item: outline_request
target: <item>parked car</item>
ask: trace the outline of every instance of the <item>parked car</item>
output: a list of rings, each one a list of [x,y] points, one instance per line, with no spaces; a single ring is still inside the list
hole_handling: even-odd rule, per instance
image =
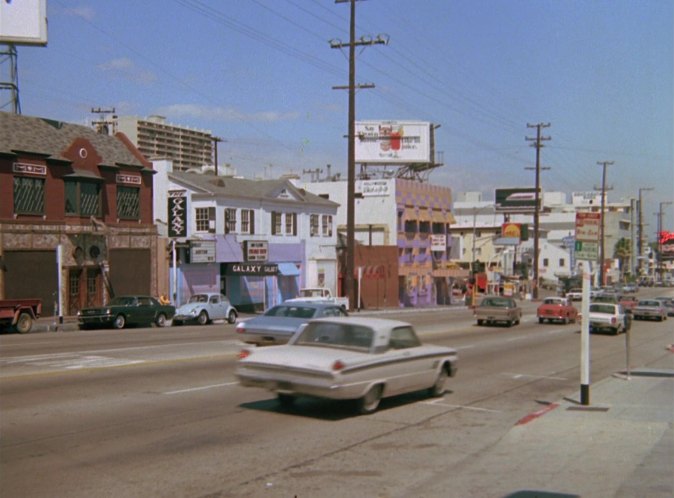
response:
[[[606,330],[617,336],[620,332],[627,332],[631,323],[621,304],[603,303],[592,302],[589,308],[589,326],[590,332],[602,331]]]
[[[581,301],[582,299],[582,289],[580,288],[572,288],[567,292],[565,297],[571,301]]]
[[[510,327],[514,324],[519,324],[522,316],[522,311],[515,300],[511,297],[491,296],[485,296],[480,303],[475,309],[475,316],[477,321],[477,325],[490,324],[501,322]]]
[[[670,316],[674,316],[674,298],[665,296],[660,296],[662,297],[657,297],[653,298],[655,299],[662,302],[665,307],[667,311],[667,315]]]
[[[203,325],[210,323],[214,320],[226,320],[231,324],[235,323],[238,316],[236,308],[232,305],[227,297],[218,293],[199,293],[191,296],[188,302],[178,308],[173,319],[173,325],[181,325],[185,323],[196,323]]]
[[[666,320],[668,315],[667,310],[662,301],[655,299],[644,299],[639,301],[636,307],[631,311],[635,320],[648,319],[654,319],[660,321]]]
[[[259,345],[285,344],[300,327],[311,319],[325,317],[343,317],[349,315],[341,304],[320,302],[300,301],[284,302],[284,303],[271,307],[263,315],[240,321],[235,328],[239,338],[244,342]]]
[[[153,297],[148,296],[128,295],[113,298],[108,305],[101,307],[85,308],[77,312],[78,323],[80,329],[85,329],[97,327],[112,327],[118,329],[122,329],[129,325],[149,325],[154,324],[159,327],[164,327],[168,320],[172,319],[175,313],[175,307],[171,305],[162,305]]]
[[[578,310],[572,305],[568,299],[559,297],[549,297],[544,299],[543,303],[537,308],[537,316],[540,323],[544,323],[546,320],[550,322],[556,321],[560,321],[566,324],[576,322],[578,317]]]
[[[313,320],[296,333],[286,345],[242,351],[235,374],[243,386],[266,388],[276,393],[282,406],[290,406],[296,397],[302,395],[341,400],[357,400],[359,413],[371,413],[377,409],[382,398],[427,389],[431,396],[442,396],[447,379],[457,373],[457,350],[442,346],[422,345],[411,324],[395,320],[355,317],[337,317]]]

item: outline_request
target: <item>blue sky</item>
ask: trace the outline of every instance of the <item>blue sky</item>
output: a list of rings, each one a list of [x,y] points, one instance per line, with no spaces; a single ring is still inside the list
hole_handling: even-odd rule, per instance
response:
[[[655,233],[658,203],[674,199],[674,3],[669,0],[368,0],[357,2],[357,37],[387,34],[391,42],[357,51],[357,82],[376,85],[357,94],[357,120],[424,120],[439,124],[435,143],[445,165],[431,173],[430,182],[451,187],[454,192],[481,190],[491,199],[495,187],[533,187],[535,151],[524,138],[536,136],[526,123],[551,123],[543,134],[552,138],[542,151],[542,187],[548,191],[586,191],[601,186],[601,161],[615,161],[607,170],[611,201],[637,195],[639,187],[655,187],[645,194],[646,232]],[[347,92],[331,88],[348,82],[347,52],[330,48],[329,39],[348,41],[349,5],[328,0],[76,0],[48,0],[48,47],[19,47],[20,99],[23,113],[80,123],[92,121],[91,107],[115,107],[118,115],[164,115],[171,123],[209,130],[224,140],[219,147],[219,163],[229,163],[243,176],[278,174],[332,166],[332,172],[346,173]],[[674,206],[665,206],[665,228],[674,229]]]

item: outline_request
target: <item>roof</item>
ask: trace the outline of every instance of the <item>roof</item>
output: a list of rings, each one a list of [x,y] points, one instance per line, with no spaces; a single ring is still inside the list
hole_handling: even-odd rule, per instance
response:
[[[228,177],[222,177],[205,174],[178,172],[169,173],[169,177],[172,181],[186,185],[207,194],[219,197],[240,198],[294,202],[309,204],[337,209],[339,204],[294,186],[288,179],[256,180]]]
[[[407,326],[412,326],[407,322],[396,320],[379,318],[347,316],[349,317],[328,317],[316,319],[313,321],[323,321],[332,322],[336,321],[353,325],[362,326],[378,330]]]
[[[117,165],[145,166],[123,141],[120,137],[100,134],[88,127],[44,118],[19,115],[0,111],[0,154],[14,154],[21,152],[43,155],[49,158],[71,162],[63,154],[76,139],[85,139],[90,142],[102,159],[101,163],[112,166]]]

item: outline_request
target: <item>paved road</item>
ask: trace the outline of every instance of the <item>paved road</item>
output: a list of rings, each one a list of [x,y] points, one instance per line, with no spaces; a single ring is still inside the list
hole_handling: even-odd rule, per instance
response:
[[[293,411],[283,412],[269,392],[238,387],[231,375],[238,346],[232,326],[52,333],[0,337],[0,435],[0,492],[5,496],[390,496],[504,496],[535,484],[541,489],[572,495],[582,489],[584,496],[632,496],[630,470],[669,449],[662,423],[650,423],[651,433],[620,446],[620,466],[603,460],[605,475],[584,476],[569,460],[550,459],[559,451],[574,456],[564,436],[573,432],[574,421],[554,420],[569,412],[549,409],[577,391],[579,383],[579,338],[577,326],[538,325],[531,315],[518,327],[475,327],[467,310],[405,314],[427,338],[459,348],[461,360],[459,373],[443,398],[430,400],[418,393],[384,401],[376,414],[357,418],[345,404],[302,400]],[[636,322],[632,332],[632,365],[639,368],[671,363],[672,354],[664,347],[674,341],[671,322]],[[625,342],[622,336],[592,335],[592,395],[601,396],[612,390],[602,382],[625,367]],[[608,487],[588,487],[588,478],[616,480],[609,471],[616,467],[620,481]],[[619,423],[603,438],[622,436]],[[593,437],[601,427],[589,427],[585,439]],[[652,390],[666,396],[669,383]],[[595,447],[593,457],[607,458]]]

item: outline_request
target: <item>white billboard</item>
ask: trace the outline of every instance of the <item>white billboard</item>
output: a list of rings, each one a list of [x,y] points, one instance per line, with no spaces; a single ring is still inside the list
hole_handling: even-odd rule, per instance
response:
[[[12,1],[0,0],[0,43],[20,45],[36,45],[43,46],[47,45],[47,15],[46,0],[18,0]]]
[[[357,121],[355,125],[355,161],[359,163],[392,164],[427,163],[432,162],[431,153],[431,123],[425,122],[397,121]]]

